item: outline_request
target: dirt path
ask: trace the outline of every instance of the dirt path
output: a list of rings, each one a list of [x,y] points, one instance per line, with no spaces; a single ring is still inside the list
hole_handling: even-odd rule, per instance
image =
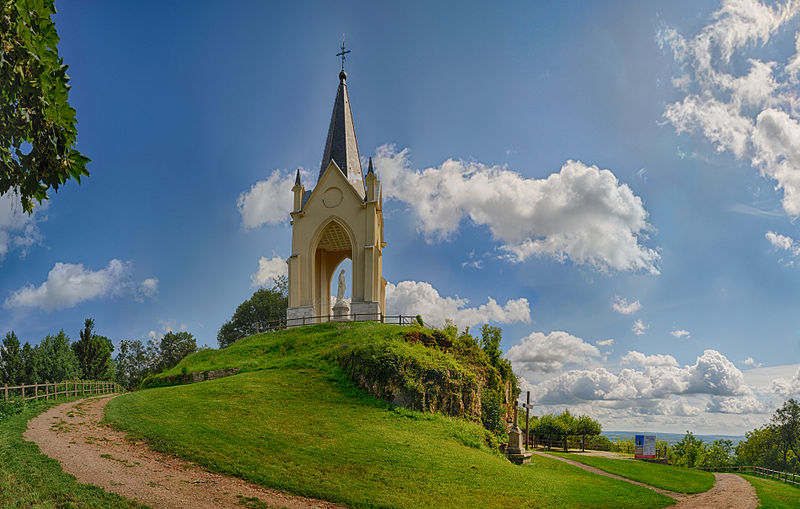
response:
[[[706,492],[685,497],[672,507],[679,509],[695,509],[704,508],[727,509],[754,509],[758,507],[758,499],[753,485],[743,478],[735,474],[723,473],[714,473],[715,483],[712,489]]]
[[[106,490],[157,508],[178,508],[263,507],[257,499],[271,507],[306,508],[331,508],[340,507],[328,502],[299,497],[257,486],[241,480],[207,472],[196,465],[150,450],[145,444],[128,441],[123,433],[99,425],[105,406],[112,397],[101,397],[67,403],[56,406],[30,420],[24,438],[37,444],[43,453],[59,461],[64,471],[76,476],[79,482],[96,485]]]
[[[745,479],[735,474],[719,473],[714,473],[715,479],[714,487],[703,493],[692,495],[688,495],[661,489],[636,481],[625,478],[570,459],[550,455],[540,452],[534,453],[559,460],[575,466],[587,471],[608,477],[621,480],[647,488],[678,500],[677,504],[671,507],[677,509],[755,509],[758,505],[758,499],[754,487]]]

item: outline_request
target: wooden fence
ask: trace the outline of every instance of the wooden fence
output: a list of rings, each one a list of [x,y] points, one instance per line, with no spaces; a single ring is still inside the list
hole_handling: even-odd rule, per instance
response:
[[[732,466],[728,467],[699,467],[700,470],[722,472],[731,472],[746,473],[769,478],[797,486],[800,486],[800,474],[777,471],[757,466]]]
[[[2,388],[2,397],[4,402],[18,400],[24,401],[35,400],[42,398],[49,399],[51,398],[56,399],[60,396],[71,396],[114,393],[117,392],[122,392],[121,386],[115,382],[103,381],[89,381],[76,380],[54,383],[36,383],[29,385],[9,386],[5,383]]]

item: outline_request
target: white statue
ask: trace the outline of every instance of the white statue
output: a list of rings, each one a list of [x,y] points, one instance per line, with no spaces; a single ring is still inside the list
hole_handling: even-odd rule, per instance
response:
[[[338,279],[337,303],[342,302],[344,298],[345,288],[345,271],[346,270],[342,269],[339,274]]]

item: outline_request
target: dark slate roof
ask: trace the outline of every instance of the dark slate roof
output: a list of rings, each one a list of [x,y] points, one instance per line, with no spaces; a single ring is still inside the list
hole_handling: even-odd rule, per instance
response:
[[[361,197],[365,197],[365,192],[362,171],[346,82],[346,74],[343,70],[339,75],[340,79],[320,170],[319,177],[320,179],[331,161],[334,160]]]

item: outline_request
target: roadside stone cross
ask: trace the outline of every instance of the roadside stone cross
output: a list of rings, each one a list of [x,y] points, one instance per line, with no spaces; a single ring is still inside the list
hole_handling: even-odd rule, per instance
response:
[[[527,450],[529,447],[529,428],[530,410],[534,407],[530,402],[530,391],[527,391],[526,399],[526,403],[522,405],[526,410],[525,446]]]

